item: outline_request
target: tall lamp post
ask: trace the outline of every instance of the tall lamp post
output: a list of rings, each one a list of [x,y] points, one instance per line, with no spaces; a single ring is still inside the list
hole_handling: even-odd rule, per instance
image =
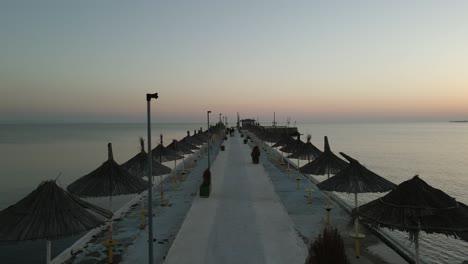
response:
[[[207,123],[209,139],[208,142],[208,170],[210,170],[210,147],[211,135],[209,121],[209,115],[211,112],[212,111],[207,111]]]
[[[151,135],[151,130],[150,103],[151,99],[158,99],[158,92],[153,94],[146,94],[147,106],[147,118],[148,140],[147,138],[148,146],[148,203],[148,226],[149,228],[148,233],[149,263],[152,264],[153,262],[153,229],[152,214],[153,216],[152,209],[152,168]]]

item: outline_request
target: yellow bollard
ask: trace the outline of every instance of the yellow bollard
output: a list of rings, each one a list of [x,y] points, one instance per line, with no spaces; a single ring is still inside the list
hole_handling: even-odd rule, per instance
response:
[[[174,182],[173,180],[174,186],[174,190],[178,190],[178,185],[177,176],[178,175],[174,174]]]
[[[301,180],[299,176],[297,177],[296,178],[296,189],[299,190],[300,188],[300,180]]]
[[[328,205],[324,206],[324,207],[327,212],[326,219],[326,224],[330,224],[330,212],[333,207],[334,206]]]
[[[313,189],[311,188],[307,188],[306,190],[308,193],[308,204],[312,204],[313,200],[312,199],[312,194],[311,196]]]
[[[147,210],[143,208],[141,208],[141,213],[140,211],[141,216],[141,220],[140,229],[144,229],[145,227],[145,219],[147,212]]]
[[[119,242],[115,240],[110,239],[103,242],[103,243],[107,248],[108,246],[108,262],[109,264],[113,263],[113,246],[115,246],[119,244]]]
[[[356,258],[360,258],[360,239],[366,238],[365,237],[365,235],[360,233],[351,233],[351,237],[355,238],[355,252]]]
[[[160,193],[160,204],[161,206],[165,206],[166,205],[166,201],[164,199],[164,193],[162,190]]]

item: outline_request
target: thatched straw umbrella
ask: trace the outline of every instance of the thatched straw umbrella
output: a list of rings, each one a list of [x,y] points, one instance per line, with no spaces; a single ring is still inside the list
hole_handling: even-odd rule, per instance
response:
[[[140,143],[141,151],[131,159],[121,165],[121,167],[128,171],[131,175],[141,178],[147,176],[148,168],[148,155],[144,149],[144,138],[139,139]],[[158,176],[168,174],[172,171],[169,167],[163,165],[156,160],[156,157],[152,156],[153,160],[152,161],[152,172],[153,176]]]
[[[90,173],[78,179],[67,187],[68,191],[80,197],[104,197],[116,195],[132,194],[141,192],[147,189],[147,182],[139,178],[132,175],[118,165],[115,161],[113,157],[112,147],[111,143],[108,143],[108,160],[106,161],[99,167]]]
[[[19,241],[45,239],[47,242],[47,255],[46,263],[50,263],[51,257],[51,241],[60,238],[75,235],[94,228],[102,224],[106,218],[112,217],[112,212],[86,202],[60,188],[53,179],[52,180],[42,182],[34,191],[17,203],[7,208],[0,212],[0,241]]]
[[[328,175],[328,179],[330,176],[330,174],[335,174],[339,172],[346,167],[348,163],[344,161],[334,154],[331,150],[329,145],[327,135],[324,138],[324,151],[317,157],[311,162],[305,165],[300,168],[300,172],[308,174],[321,175]]]
[[[183,142],[180,142],[174,139],[173,140],[166,148],[174,153],[182,156],[183,161],[183,171],[185,171],[185,155],[188,154],[192,154],[193,152],[191,149],[192,146]],[[176,175],[176,160],[174,160],[174,175]]]
[[[173,161],[178,159],[182,159],[183,157],[175,153],[163,146],[163,136],[161,133],[160,138],[160,142],[157,147],[155,147],[152,151],[152,156],[159,160],[160,163],[165,162]],[[164,198],[164,192],[163,188],[162,175],[160,178],[160,203],[163,204],[165,203]]]
[[[203,145],[206,141],[200,138],[195,136],[196,132],[193,136],[190,135],[190,131],[187,131],[187,136],[184,137],[183,140],[195,146]]]
[[[299,159],[308,160],[309,163],[311,159],[312,158],[316,158],[322,154],[322,151],[321,151],[315,146],[310,142],[311,138],[311,135],[307,135],[307,143],[303,144],[300,144],[296,150],[290,155],[286,157],[289,158],[297,158],[298,160],[298,168],[299,166]]]
[[[334,154],[331,150],[329,145],[327,135],[324,138],[324,151],[314,160],[305,165],[299,169],[300,172],[308,174],[321,175],[327,175],[329,180],[331,174],[335,174],[342,170],[349,164],[344,161]],[[327,223],[331,222],[330,221],[330,211],[332,208],[329,195],[327,195],[328,199],[327,200],[327,204],[325,208],[327,212]]]
[[[305,144],[300,138],[300,133],[298,136],[297,134],[297,139],[293,141],[292,142],[292,143],[285,145],[283,148],[279,149],[283,152],[289,153],[293,153],[298,151],[304,148]],[[288,178],[290,175],[290,171],[289,164],[290,164],[288,161]],[[298,160],[298,169],[299,167],[299,158]],[[298,177],[297,179],[299,179]]]
[[[146,176],[148,177],[148,155],[144,149],[144,139],[141,137],[139,138],[140,143],[141,151],[131,159],[121,165],[121,167],[127,171],[134,176],[142,178]],[[171,173],[172,170],[168,167],[158,162],[154,156],[152,156],[152,177],[165,175]],[[141,228],[144,228],[145,225],[144,220],[144,216],[146,212],[144,208],[144,202],[141,203],[142,207],[141,209],[142,219]]]
[[[416,175],[411,179],[402,183],[394,190],[382,197],[363,205],[358,208],[358,212],[363,222],[367,223],[374,227],[386,227],[393,230],[405,231],[410,233],[410,238],[414,239],[415,245],[415,262],[419,264],[419,232],[423,231],[427,233],[439,233],[456,237],[461,233],[468,232],[468,206],[464,205],[442,191],[431,186],[421,179]]]
[[[297,136],[296,140],[294,140],[289,144],[287,144],[282,148],[280,150],[287,153],[293,153],[303,148],[306,143],[304,142],[300,139],[300,135],[297,135]]]
[[[182,159],[183,158],[182,156],[175,153],[165,147],[161,144],[157,144],[159,145],[153,149],[152,152],[153,157],[155,157],[160,163],[165,162],[173,161],[178,159]]]
[[[371,171],[366,168],[356,160],[341,152],[340,153],[343,157],[349,161],[349,165],[344,169],[333,177],[326,180],[316,185],[322,190],[350,193],[355,193],[355,208],[358,208],[357,193],[386,192],[395,189],[396,185]],[[355,229],[353,235],[356,239],[356,256],[359,257],[359,238],[363,236],[359,233],[358,222],[358,217],[355,220]]]
[[[90,173],[78,179],[68,186],[67,189],[69,192],[82,197],[105,197],[109,196],[109,201],[110,211],[112,211],[112,197],[116,195],[132,194],[141,192],[148,189],[147,182],[138,177],[132,175],[122,168],[114,161],[111,143],[108,143],[108,160],[106,161],[99,167]],[[108,241],[110,246],[115,245],[112,239],[112,217],[109,227],[109,239]],[[109,257],[111,262],[111,254]]]
[[[307,143],[303,144],[302,140],[300,143],[296,143],[294,151],[291,155],[287,156],[287,158],[297,158],[297,168],[298,176],[296,179],[298,188],[299,190],[299,185],[300,177],[299,175],[300,171],[299,172],[300,164],[300,159],[305,159],[309,161],[310,162],[311,157],[315,158],[321,154],[322,152],[315,146],[310,142],[311,138],[311,135],[307,135]]]
[[[294,140],[295,141],[291,136],[287,135],[282,135],[278,141],[277,140],[275,144],[271,145],[276,149],[279,147],[282,147],[287,145],[294,144]],[[281,158],[282,156],[281,165],[284,165],[284,153],[280,148],[281,154],[282,152]]]

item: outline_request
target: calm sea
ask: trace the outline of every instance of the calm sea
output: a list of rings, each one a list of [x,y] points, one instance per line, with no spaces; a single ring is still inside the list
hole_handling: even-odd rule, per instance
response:
[[[468,204],[468,127],[468,123],[450,123],[389,123],[355,124],[301,123],[297,125],[304,141],[307,134],[311,134],[313,144],[323,150],[323,136],[328,135],[332,150],[336,153],[343,152],[353,157],[378,174],[398,184],[417,174],[432,186],[439,188],[463,203]],[[63,187],[98,167],[107,159],[107,143],[112,142],[115,160],[120,163],[125,162],[139,151],[138,137],[142,136],[146,138],[146,124],[56,124],[12,125],[0,125],[0,211],[18,201],[36,188],[42,180],[53,179],[60,173],[59,182]],[[468,260],[468,243],[438,235],[423,235],[421,245],[421,254],[426,263],[460,263],[464,260]],[[45,256],[45,243],[41,241],[18,243],[14,245],[0,244],[0,255],[1,263],[43,263]],[[169,144],[172,139],[179,139],[185,136],[187,131],[205,127],[205,124],[155,124],[152,129],[154,147],[159,139],[159,134],[164,134],[164,145]],[[53,256],[73,243],[74,237],[53,242]],[[410,246],[406,233],[392,232],[404,244]],[[363,194],[359,198],[361,203],[371,200],[376,196]],[[352,202],[354,197],[345,193],[344,198]]]
[[[147,128],[145,124],[32,124],[10,125],[0,124],[0,211],[20,200],[36,188],[41,181],[49,179],[55,179],[59,174],[58,183],[64,188],[78,178],[89,173],[107,160],[107,143],[112,142],[114,158],[119,164],[125,162],[140,151],[139,137],[147,138]],[[31,241],[12,244],[0,243],[0,263],[45,263],[45,241]],[[174,139],[178,140],[184,137],[188,130],[193,131],[202,127],[206,130],[206,124],[189,123],[191,124],[153,124],[152,129],[152,148],[159,142],[159,135],[163,134],[163,145],[167,145]],[[52,256],[57,255],[76,241],[79,236],[52,241]],[[118,209],[118,205],[130,200],[133,196],[120,196],[113,199],[114,209]],[[97,204],[107,208],[107,198],[92,200]],[[172,167],[174,163],[164,164]],[[145,142],[145,150],[147,146]]]

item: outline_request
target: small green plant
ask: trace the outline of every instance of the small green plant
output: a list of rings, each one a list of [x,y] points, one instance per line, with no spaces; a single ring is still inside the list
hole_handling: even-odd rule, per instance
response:
[[[206,169],[203,174],[203,181],[201,185],[200,186],[199,191],[200,197],[204,197],[205,198],[209,197],[211,189],[211,173],[209,169]]]
[[[316,239],[311,245],[309,249],[309,255],[306,261],[306,264],[326,264],[330,263],[337,264],[348,264],[350,263],[346,255],[343,240],[341,236],[336,228],[329,227],[325,227]]]
[[[209,169],[206,169],[203,174],[203,180],[202,185],[205,186],[210,186],[211,184],[211,173]]]

